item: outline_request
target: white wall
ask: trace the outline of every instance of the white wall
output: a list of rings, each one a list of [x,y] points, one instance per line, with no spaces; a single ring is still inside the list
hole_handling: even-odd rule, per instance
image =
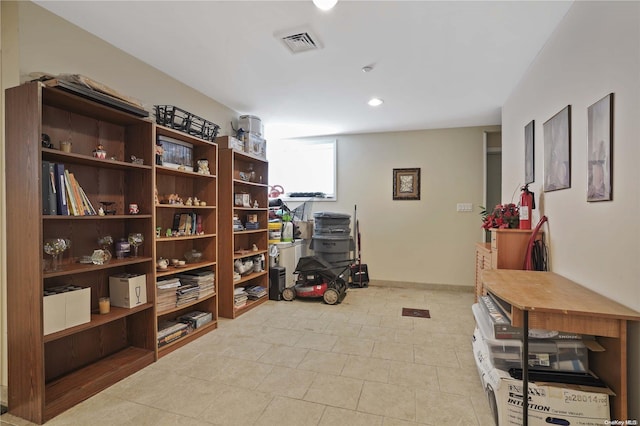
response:
[[[483,131],[499,132],[499,126],[477,127],[337,136],[338,144],[338,202],[313,202],[313,211],[329,211],[353,214],[355,204],[362,237],[362,261],[368,265],[371,279],[405,282],[468,286],[473,287],[475,244],[482,237],[479,205],[483,202]],[[404,200],[395,202],[392,198],[393,168],[421,168],[421,199],[417,201]],[[474,212],[456,212],[456,203],[473,203]]]
[[[565,18],[542,50],[503,107],[503,198],[510,196],[511,188],[524,180],[524,127],[531,119],[535,120],[535,182],[533,186],[540,209],[536,213],[535,222],[543,213],[550,219],[547,231],[552,270],[640,312],[640,223],[637,218],[640,210],[640,144],[638,140],[640,133],[640,2],[575,2]],[[590,203],[586,202],[587,182],[587,107],[613,91],[614,99],[613,201]],[[543,123],[567,105],[572,107],[571,189],[542,193],[543,159]],[[640,329],[636,324],[631,327],[629,350],[630,417],[637,420],[640,416]]]

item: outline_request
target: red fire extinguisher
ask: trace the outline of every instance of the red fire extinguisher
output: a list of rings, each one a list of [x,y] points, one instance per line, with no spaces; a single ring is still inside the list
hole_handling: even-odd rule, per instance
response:
[[[532,210],[535,209],[534,193],[528,190],[528,184],[526,184],[520,189],[522,190],[520,199],[519,218],[519,229],[526,230],[530,230],[532,223]]]

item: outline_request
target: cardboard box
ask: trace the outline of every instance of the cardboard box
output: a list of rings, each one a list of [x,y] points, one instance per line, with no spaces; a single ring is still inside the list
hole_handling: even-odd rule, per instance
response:
[[[66,295],[62,293],[57,294],[45,295],[43,302],[43,316],[44,336],[65,329],[66,313]]]
[[[110,299],[110,304],[117,307],[130,308],[143,304],[147,302],[146,279],[146,274],[130,274],[125,273],[111,276],[109,279]]]
[[[610,413],[609,396],[614,394],[609,388],[599,388],[558,383],[539,383],[529,382],[528,389],[528,424],[532,426],[546,426],[550,424],[569,424],[573,426],[601,426],[610,420]],[[472,345],[477,368],[481,379],[482,385],[486,392],[497,424],[501,426],[519,426],[523,425],[522,416],[522,410],[523,392],[522,381],[511,378],[507,372],[494,368],[490,361],[489,350],[477,328],[475,329]]]
[[[314,224],[312,220],[309,220],[305,221],[299,221],[295,223],[298,227],[300,231],[300,236],[299,238],[307,240],[312,238],[313,236]]]
[[[44,335],[46,335],[79,325],[90,322],[91,318],[90,307],[90,288],[83,288],[75,286],[62,286],[60,287],[46,289],[43,301],[43,329]]]

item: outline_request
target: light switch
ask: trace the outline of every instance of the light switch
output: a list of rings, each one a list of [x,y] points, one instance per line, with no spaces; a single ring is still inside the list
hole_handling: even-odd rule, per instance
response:
[[[473,204],[471,203],[457,203],[457,212],[472,212],[473,208]]]

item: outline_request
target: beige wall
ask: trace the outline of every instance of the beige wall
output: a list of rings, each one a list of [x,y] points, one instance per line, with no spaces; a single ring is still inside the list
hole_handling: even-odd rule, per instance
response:
[[[479,206],[482,202],[483,186],[483,143],[484,131],[498,132],[498,126],[336,136],[338,143],[338,202],[313,202],[313,211],[331,211],[353,214],[355,204],[361,229],[363,262],[369,265],[369,274],[372,279],[463,286],[472,286],[474,282],[474,258],[475,242],[481,238]],[[421,168],[421,199],[417,201],[393,201],[392,196],[392,172],[394,168]],[[473,203],[474,212],[456,212],[456,203]]]
[[[237,118],[237,113],[97,38],[30,2],[12,2],[2,1],[2,56],[2,91],[29,79],[28,74],[33,72],[60,73],[76,73],[88,76],[130,96],[140,99],[148,109],[155,104],[169,104],[178,106],[214,122],[222,127],[222,134],[229,134],[231,120]],[[2,325],[0,360],[0,385],[7,386],[6,327],[6,267],[0,267],[0,302]],[[0,212],[0,226],[4,226],[4,142],[0,138],[0,178],[0,198],[2,208]],[[6,265],[3,238],[0,247],[0,265]],[[2,230],[1,235],[7,234]]]
[[[540,207],[535,213],[535,222],[543,212],[550,220],[546,230],[550,247],[551,269],[640,312],[640,222],[637,218],[640,210],[640,169],[637,165],[640,151],[640,2],[576,2],[509,98],[503,108],[503,197],[510,197],[512,188],[523,181],[524,147],[524,125],[535,119],[535,182],[532,187]],[[614,97],[613,201],[586,203],[587,173],[587,107],[612,92]],[[572,106],[571,188],[542,194],[543,160],[543,123],[567,105]],[[635,324],[631,327],[629,350],[630,418],[640,419],[640,328]]]
[[[19,84],[18,62],[19,62],[17,41],[18,37],[18,27],[17,23],[18,9],[16,2],[3,1],[0,6],[0,105],[4,106],[4,89]],[[6,241],[0,237],[0,287],[0,328],[1,332],[0,339],[0,385],[7,386],[7,358],[6,299],[6,255]],[[0,235],[6,235],[6,211],[4,175],[5,175],[4,143],[4,108],[0,108]],[[6,395],[2,393],[2,401],[6,402]]]

